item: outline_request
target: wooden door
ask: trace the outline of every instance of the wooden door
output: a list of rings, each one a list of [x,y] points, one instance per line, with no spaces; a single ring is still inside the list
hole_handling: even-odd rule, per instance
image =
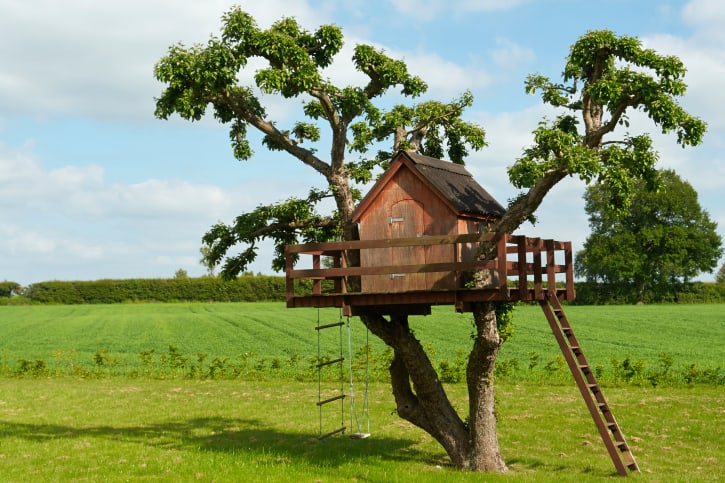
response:
[[[416,200],[404,199],[391,205],[389,221],[389,238],[409,238],[423,236],[425,228],[425,213],[423,205]],[[395,292],[426,289],[426,279],[424,273],[392,273],[390,277],[390,291]],[[391,260],[393,266],[410,265],[421,265],[425,263],[425,252],[424,247],[402,247],[400,248],[391,248]]]

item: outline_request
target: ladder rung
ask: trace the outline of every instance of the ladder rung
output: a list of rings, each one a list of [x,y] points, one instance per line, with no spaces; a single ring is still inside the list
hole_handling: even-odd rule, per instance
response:
[[[629,452],[627,444],[625,441],[614,441],[614,443],[620,450],[625,451],[625,450]]]
[[[320,368],[325,366],[330,365],[344,361],[344,358],[339,358],[333,360],[322,362],[317,364],[317,368]]]
[[[595,393],[597,392],[601,392],[601,390],[598,384],[587,384],[587,386],[590,390],[591,391]]]
[[[345,398],[345,394],[342,394],[335,396],[325,400],[318,401],[316,404],[317,406],[321,406],[328,403]]]
[[[319,325],[315,327],[315,330],[319,330],[332,327],[338,327],[344,325],[344,322],[338,322],[336,323],[327,324],[323,325]]]
[[[582,350],[581,350],[580,346],[571,346],[571,349],[574,354],[577,355],[577,356],[582,354]]]
[[[343,432],[346,430],[346,427],[343,426],[343,427],[327,433],[318,437],[318,440],[322,440],[328,437],[338,433]]]

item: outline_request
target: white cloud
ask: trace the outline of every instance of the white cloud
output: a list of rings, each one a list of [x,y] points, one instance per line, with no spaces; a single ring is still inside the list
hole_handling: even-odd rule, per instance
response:
[[[471,65],[461,65],[448,61],[436,54],[426,53],[404,53],[393,56],[406,61],[410,72],[423,78],[429,87],[428,93],[433,97],[457,95],[468,89],[473,90],[482,90],[492,84],[492,77],[486,71]]]
[[[492,59],[497,65],[508,69],[527,64],[533,61],[536,57],[535,53],[530,49],[522,46],[508,39],[502,38],[496,39],[496,48],[492,53]]]
[[[0,145],[0,212],[4,213],[0,227],[0,279],[11,279],[24,284],[55,278],[77,279],[81,273],[83,278],[170,276],[182,265],[191,274],[202,274],[203,270],[197,261],[202,234],[217,221],[231,222],[234,216],[255,206],[271,192],[296,193],[299,189],[294,181],[249,182],[227,188],[172,179],[152,179],[137,183],[106,183],[103,168],[97,165],[67,166],[56,169],[46,169],[28,146],[15,150]],[[254,266],[255,271],[268,271],[267,266]]]
[[[696,30],[695,37],[704,37],[710,39],[716,39],[721,42],[725,42],[725,32],[722,27],[725,22],[725,4],[719,0],[690,0],[682,10],[682,14],[684,21]]]
[[[153,114],[153,97],[159,94],[160,86],[153,78],[153,66],[172,44],[182,42],[187,45],[206,42],[209,36],[219,32],[221,15],[236,2],[228,0],[215,0],[178,2],[169,0],[153,1],[132,0],[121,2],[89,2],[81,0],[20,2],[13,0],[0,0],[0,57],[3,61],[0,77],[0,103],[3,107],[3,115],[32,113],[39,116],[71,114],[100,118],[151,119]],[[304,24],[319,21],[321,12],[312,10],[306,2],[291,0],[269,0],[243,6],[258,20],[260,26],[266,26],[283,15],[296,17]]]

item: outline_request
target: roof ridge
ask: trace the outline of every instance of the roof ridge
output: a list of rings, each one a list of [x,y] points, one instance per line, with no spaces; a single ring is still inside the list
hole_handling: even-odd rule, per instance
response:
[[[413,152],[406,152],[405,154],[416,164],[427,166],[436,169],[438,169],[457,174],[466,176],[473,177],[471,173],[467,170],[463,164],[458,164],[448,160],[443,160],[429,156]]]

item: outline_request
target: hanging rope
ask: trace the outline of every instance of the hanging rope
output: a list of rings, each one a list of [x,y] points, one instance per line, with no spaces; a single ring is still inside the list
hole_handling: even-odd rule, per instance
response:
[[[358,430],[350,434],[350,438],[363,439],[370,436],[370,423],[368,402],[369,388],[369,331],[366,331],[365,356],[364,396],[362,410],[359,418],[356,403],[354,388],[353,355],[350,318],[348,315],[347,320],[348,346],[350,383],[349,387],[350,405],[350,426]],[[366,424],[366,431],[363,431],[362,424]]]

